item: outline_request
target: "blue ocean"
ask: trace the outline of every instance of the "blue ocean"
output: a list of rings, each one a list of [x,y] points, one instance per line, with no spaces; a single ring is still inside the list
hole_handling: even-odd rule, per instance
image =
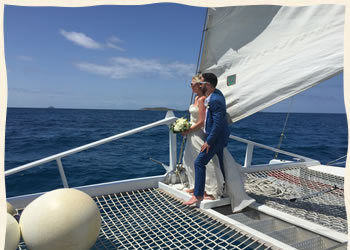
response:
[[[123,110],[98,110],[76,109],[38,108],[8,108],[6,122],[5,149],[5,170],[10,169],[111,136],[163,119],[167,111]],[[169,164],[168,127],[164,125],[62,158],[62,162],[69,185],[71,187],[164,174],[165,171],[162,166],[150,160],[150,158]],[[347,154],[348,132],[346,114],[326,114],[290,113],[280,149],[318,160],[324,165]],[[287,114],[283,113],[260,112],[230,125],[231,134],[246,139],[273,147],[277,147]],[[56,161],[53,161],[6,177],[6,193],[8,197],[46,191],[62,187],[61,181]],[[245,156],[246,145],[235,141],[231,139],[228,148],[238,163],[243,164]],[[276,155],[268,150],[256,148],[253,155],[253,164],[266,164]],[[188,111],[174,111],[177,117],[188,117]],[[182,141],[181,135],[177,135],[177,145],[179,153]],[[338,166],[345,166],[343,157]],[[279,154],[280,159],[287,158]]]

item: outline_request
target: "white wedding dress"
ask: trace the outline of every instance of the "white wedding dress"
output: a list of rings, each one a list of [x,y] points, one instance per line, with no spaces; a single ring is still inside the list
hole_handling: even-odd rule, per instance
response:
[[[229,196],[231,201],[232,211],[237,213],[255,201],[255,200],[247,195],[244,188],[243,175],[240,170],[241,166],[236,162],[227,148],[224,148],[224,169],[226,177],[226,184],[224,180],[222,173],[220,169],[218,157],[215,155],[206,166],[206,173],[205,192],[209,195],[213,195],[217,200],[223,196]],[[204,141],[205,135],[203,130],[201,129],[187,135],[187,140],[183,157],[183,165],[186,171],[188,178],[189,186],[190,190],[194,188],[194,181],[195,177],[194,162],[199,153]],[[190,119],[192,124],[195,124],[198,120],[199,112],[198,107],[192,104],[189,109],[191,117]]]

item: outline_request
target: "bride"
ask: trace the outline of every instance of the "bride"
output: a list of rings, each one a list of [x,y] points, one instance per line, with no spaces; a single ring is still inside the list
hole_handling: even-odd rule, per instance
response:
[[[242,182],[243,175],[240,170],[241,166],[237,163],[235,161],[227,148],[224,148],[223,156],[225,177],[227,181],[225,183],[224,178],[219,166],[219,160],[217,156],[214,156],[206,166],[206,174],[204,199],[218,199],[224,196],[229,196],[231,201],[232,212],[238,212],[253,203],[255,200],[248,196],[245,191],[243,180]],[[187,140],[183,157],[183,165],[187,173],[189,185],[189,189],[185,190],[186,192],[193,193],[194,189],[195,172],[194,167],[194,162],[199,153],[204,141],[205,135],[203,129],[206,112],[204,102],[206,98],[199,85],[200,80],[198,75],[192,78],[191,86],[192,90],[196,95],[194,103],[190,105],[189,110],[191,123],[192,125],[190,129],[182,133],[183,136],[187,136]]]

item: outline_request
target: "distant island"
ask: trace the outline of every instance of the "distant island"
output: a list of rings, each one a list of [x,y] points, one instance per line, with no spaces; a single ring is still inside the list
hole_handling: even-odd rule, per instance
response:
[[[54,109],[56,107],[50,106],[49,105],[48,109]]]
[[[156,107],[150,108],[152,107],[145,107],[147,108],[142,108],[141,110],[156,111],[175,111],[175,109],[172,109],[164,107]]]

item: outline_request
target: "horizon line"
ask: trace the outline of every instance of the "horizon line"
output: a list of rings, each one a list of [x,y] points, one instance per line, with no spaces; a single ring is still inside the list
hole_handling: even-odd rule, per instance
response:
[[[49,107],[6,107],[8,108],[27,109],[63,109],[82,110],[116,110],[135,111],[167,111],[165,110],[144,110],[147,109],[153,109],[162,108],[174,111],[179,111],[181,112],[188,111],[187,109],[181,110],[183,109],[178,109],[163,107],[146,107],[135,109],[127,109],[119,108],[115,109],[111,108],[69,108],[55,107],[51,106]],[[346,112],[298,112],[278,111],[262,111],[264,110],[256,112],[256,113],[260,112],[265,113],[291,113],[310,114],[346,114]]]

